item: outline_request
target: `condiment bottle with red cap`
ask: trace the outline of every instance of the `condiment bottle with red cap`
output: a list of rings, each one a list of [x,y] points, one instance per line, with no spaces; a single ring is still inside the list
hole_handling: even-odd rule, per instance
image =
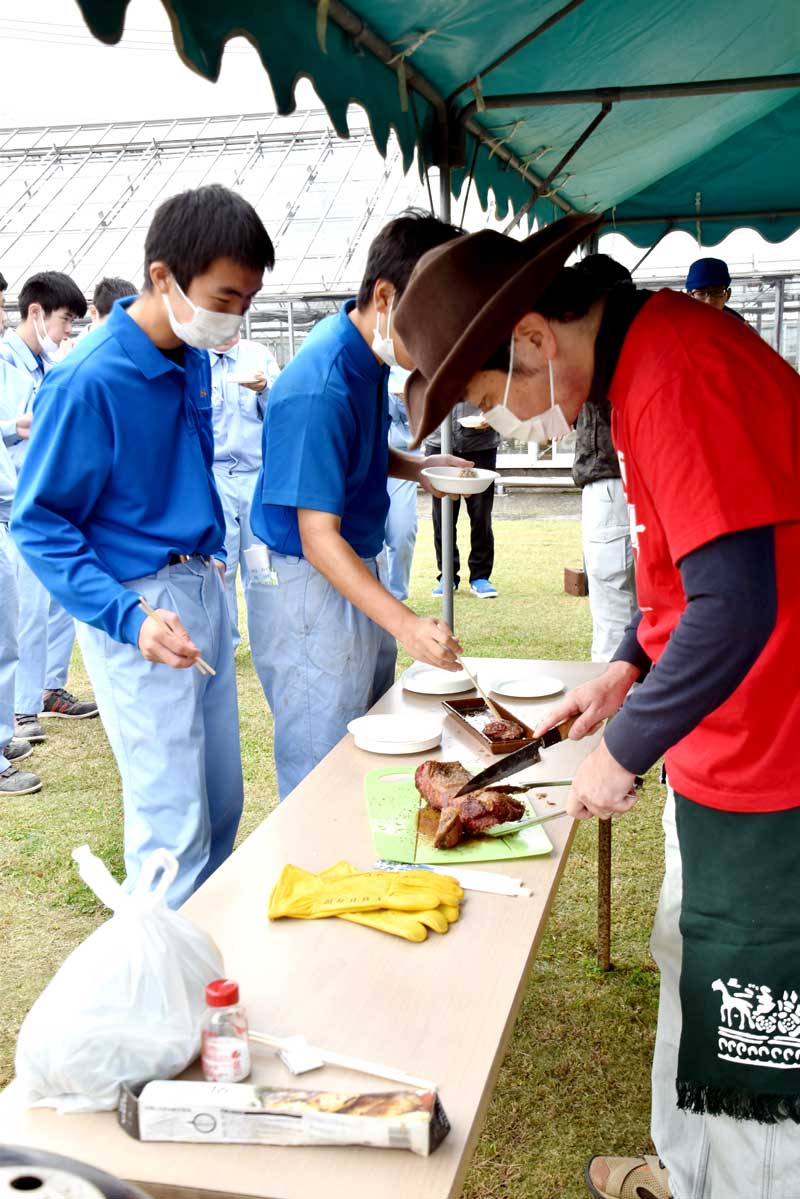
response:
[[[204,1077],[209,1081],[228,1083],[241,1082],[249,1076],[251,1067],[247,1017],[245,1009],[240,1000],[238,983],[229,979],[218,979],[208,984],[206,988],[207,1008],[202,1025],[202,1066]]]

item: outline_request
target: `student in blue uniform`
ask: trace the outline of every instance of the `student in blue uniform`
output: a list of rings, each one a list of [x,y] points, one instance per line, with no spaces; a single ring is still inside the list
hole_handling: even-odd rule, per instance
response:
[[[242,340],[238,334],[233,340],[210,351],[212,386],[212,411],[214,435],[214,473],[224,512],[226,529],[225,543],[227,556],[226,589],[235,647],[240,643],[236,588],[237,571],[240,566],[246,603],[249,581],[246,554],[253,542],[250,521],[251,504],[262,457],[263,418],[269,390],[280,372],[276,359],[265,344],[251,340]]]
[[[32,754],[32,745],[24,740],[13,740],[14,692],[18,658],[17,643],[18,606],[16,580],[16,567],[8,530],[17,474],[9,449],[28,437],[31,421],[30,412],[26,412],[33,394],[32,383],[0,357],[0,798],[36,793],[41,789],[41,781],[33,772],[19,769],[18,764]],[[4,309],[0,303],[0,331],[4,326]],[[0,274],[0,299],[6,281]]]
[[[420,469],[445,462],[469,465],[460,459],[420,458],[388,447],[388,368],[397,363],[409,370],[413,365],[392,329],[392,312],[421,255],[458,236],[460,231],[424,213],[410,212],[389,223],[372,242],[359,296],[317,325],[272,388],[264,422],[264,453],[251,516],[253,531],[266,548],[250,551],[252,570],[248,601],[251,654],[275,721],[275,761],[280,795],[283,799],[346,733],[348,721],[365,713],[394,682],[397,638],[413,658],[452,669],[459,647],[445,621],[418,617],[386,589],[382,552],[388,506],[387,475],[411,479],[432,490]]]
[[[76,720],[97,717],[97,705],[92,701],[82,701],[65,689],[75,635],[74,622],[61,606],[53,600],[22,560],[17,561],[17,582],[19,606],[18,639],[19,660],[16,674],[14,735],[31,743],[45,741],[45,732],[38,718],[43,715]],[[46,271],[35,274],[25,281],[19,295],[20,323],[0,341],[0,356],[29,379],[35,395],[46,374],[59,360],[59,354],[71,333],[73,321],[85,315],[87,307],[85,298],[73,280],[61,272]],[[27,442],[21,441],[12,448],[11,455],[19,471],[27,449]]]
[[[213,475],[210,366],[206,350],[233,337],[274,258],[270,239],[253,208],[236,194],[216,184],[174,196],[157,209],[145,243],[145,288],[139,297],[117,301],[106,324],[82,341],[44,383],[36,399],[30,449],[21,472],[11,528],[20,551],[50,591],[82,623],[78,634],[105,728],[122,777],[127,885],[134,885],[144,859],[154,848],[165,847],[177,856],[181,868],[167,898],[173,906],[183,902],[232,852],[243,796],[232,642],[224,588],[224,519]],[[212,677],[194,668],[200,654],[217,673]],[[139,610],[140,595],[157,611],[160,620]]]

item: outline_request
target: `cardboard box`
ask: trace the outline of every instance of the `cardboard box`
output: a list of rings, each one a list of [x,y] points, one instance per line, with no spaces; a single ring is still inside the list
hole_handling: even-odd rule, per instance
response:
[[[564,589],[567,594],[580,597],[584,597],[588,595],[588,586],[585,572],[582,567],[568,567],[564,569]]]
[[[344,1093],[207,1082],[153,1081],[134,1088],[123,1087],[118,1116],[119,1123],[130,1136],[141,1141],[166,1141],[280,1145],[363,1145],[383,1148],[408,1149],[424,1157],[433,1152],[449,1133],[450,1125],[436,1092],[419,1090],[360,1093]]]

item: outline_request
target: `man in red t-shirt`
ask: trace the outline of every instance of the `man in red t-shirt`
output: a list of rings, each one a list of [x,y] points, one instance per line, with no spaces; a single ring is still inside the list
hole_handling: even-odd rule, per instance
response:
[[[518,244],[486,230],[423,257],[396,313],[397,327],[419,366],[405,389],[412,432],[422,440],[463,394],[503,436],[558,438],[570,429],[584,403],[607,394],[612,406],[612,433],[623,473],[636,558],[639,611],[604,676],[570,693],[537,732],[577,714],[571,737],[580,738],[617,712],[602,741],[576,773],[566,805],[574,817],[611,817],[634,805],[633,780],[666,753],[671,795],[665,813],[667,868],[652,946],[663,975],[653,1079],[653,1136],[659,1158],[592,1158],[586,1184],[594,1197],[752,1199],[766,1184],[773,1199],[796,1199],[800,1166],[800,920],[793,903],[795,846],[800,840],[800,740],[795,733],[800,706],[797,672],[800,654],[800,378],[756,334],[731,317],[670,292],[648,293],[623,284],[604,297],[564,261],[592,227],[592,218],[570,216]]]

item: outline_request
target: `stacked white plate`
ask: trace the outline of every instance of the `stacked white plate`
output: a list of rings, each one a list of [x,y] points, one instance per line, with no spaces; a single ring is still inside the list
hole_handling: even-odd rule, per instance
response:
[[[401,680],[404,689],[421,695],[449,695],[462,693],[473,689],[473,684],[464,670],[455,672],[443,670],[422,662],[414,662],[403,674]]]
[[[368,715],[352,720],[348,725],[348,730],[353,736],[357,747],[372,753],[391,755],[420,753],[440,745],[442,733],[442,716],[387,715]]]

